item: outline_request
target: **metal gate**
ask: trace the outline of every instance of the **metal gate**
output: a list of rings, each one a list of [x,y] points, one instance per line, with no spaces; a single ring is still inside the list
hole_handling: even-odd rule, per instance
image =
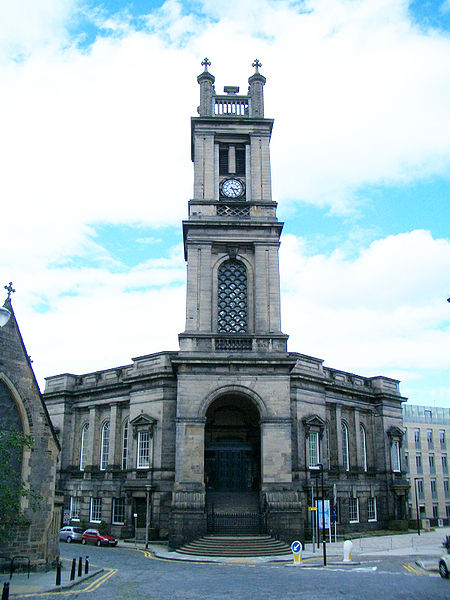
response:
[[[207,515],[207,525],[208,533],[219,535],[250,535],[263,534],[266,530],[263,516],[260,512],[235,513],[215,512],[213,506]]]

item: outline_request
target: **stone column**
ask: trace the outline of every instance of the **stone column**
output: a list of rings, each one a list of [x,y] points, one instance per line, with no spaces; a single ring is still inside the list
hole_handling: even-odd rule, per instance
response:
[[[178,417],[176,420],[176,451],[175,474],[175,486],[180,487],[198,490],[204,490],[204,436],[205,418],[188,418]]]

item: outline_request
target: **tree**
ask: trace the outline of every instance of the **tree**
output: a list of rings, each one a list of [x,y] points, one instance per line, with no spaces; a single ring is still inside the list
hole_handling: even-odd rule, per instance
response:
[[[33,438],[17,431],[4,431],[0,433],[0,539],[7,537],[12,528],[24,526],[28,523],[21,508],[21,498],[29,498],[31,502],[31,506],[33,510],[37,507],[39,500],[39,496],[22,481],[21,472],[21,464],[23,451],[25,447],[31,450],[33,446]]]

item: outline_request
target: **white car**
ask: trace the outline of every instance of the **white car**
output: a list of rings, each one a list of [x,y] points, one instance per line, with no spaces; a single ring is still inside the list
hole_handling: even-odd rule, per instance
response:
[[[439,560],[439,572],[442,578],[449,578],[450,570],[450,554],[446,554],[446,555],[441,556]]]

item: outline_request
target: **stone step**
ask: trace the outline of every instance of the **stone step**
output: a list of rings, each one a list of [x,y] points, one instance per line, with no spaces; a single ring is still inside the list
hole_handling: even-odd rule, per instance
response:
[[[291,551],[288,545],[267,535],[253,536],[214,536],[212,535],[203,537],[186,544],[177,550],[177,552],[188,555],[205,556],[247,557],[262,556],[291,555]]]

